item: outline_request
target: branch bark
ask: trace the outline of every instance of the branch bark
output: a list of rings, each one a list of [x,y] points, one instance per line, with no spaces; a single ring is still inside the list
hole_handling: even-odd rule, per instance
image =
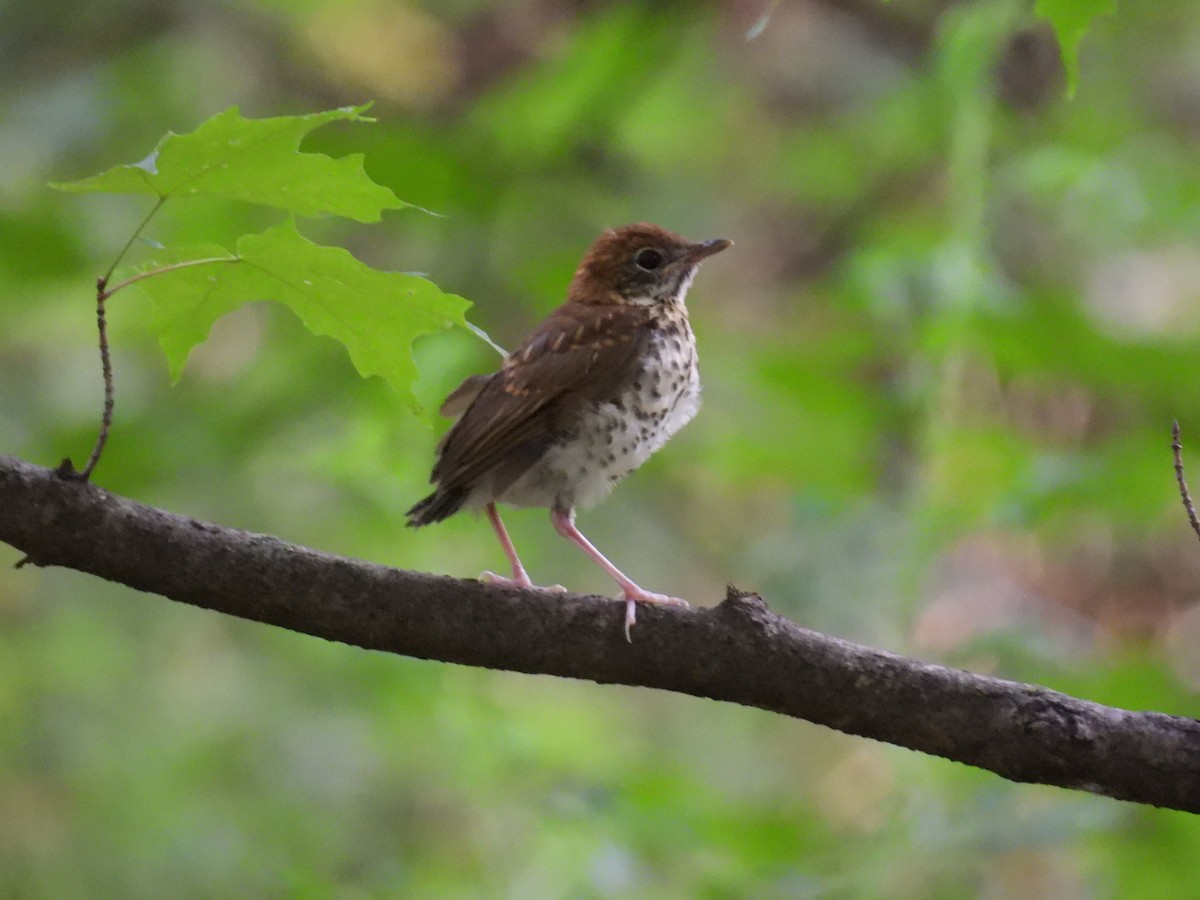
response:
[[[0,537],[39,565],[69,567],[185,603],[365,648],[460,664],[656,688],[756,707],[990,770],[1013,781],[1049,784],[1190,812],[1200,812],[1200,720],[1107,707],[1050,690],[917,661],[815,633],[771,613],[760,597],[731,589],[725,601],[712,608],[644,607],[631,645],[622,636],[623,603],[608,598],[509,588],[401,570],[323,553],[270,537],[199,521],[147,506],[0,454]]]

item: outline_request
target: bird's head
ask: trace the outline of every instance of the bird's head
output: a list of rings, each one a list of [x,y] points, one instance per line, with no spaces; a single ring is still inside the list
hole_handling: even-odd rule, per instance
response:
[[[578,302],[609,305],[653,305],[682,303],[700,263],[706,258],[731,246],[731,241],[724,239],[693,242],[654,224],[641,223],[608,230],[595,241],[583,258],[571,284],[570,298]]]

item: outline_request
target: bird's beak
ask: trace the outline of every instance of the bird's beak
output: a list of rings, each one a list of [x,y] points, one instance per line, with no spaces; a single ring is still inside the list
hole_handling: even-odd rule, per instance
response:
[[[732,246],[733,242],[727,239],[714,239],[694,244],[683,259],[690,263],[699,263],[704,259]]]

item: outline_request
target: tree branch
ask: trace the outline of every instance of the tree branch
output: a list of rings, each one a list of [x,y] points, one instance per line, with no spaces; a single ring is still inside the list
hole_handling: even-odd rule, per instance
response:
[[[388,568],[285,543],[279,539],[198,521],[140,504],[10,457],[0,456],[0,537],[41,565],[62,565],[193,605],[371,649],[461,664],[657,688],[753,706],[990,770],[1013,781],[1048,784],[1200,813],[1200,721],[1106,707],[1045,689],[929,664],[814,633],[771,613],[759,597],[731,589],[725,602],[709,609],[644,608],[631,645],[622,636],[623,603],[608,598],[508,588]]]

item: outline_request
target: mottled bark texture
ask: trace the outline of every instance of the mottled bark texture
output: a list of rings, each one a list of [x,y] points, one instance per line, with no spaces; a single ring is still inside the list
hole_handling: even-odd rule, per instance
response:
[[[42,566],[64,566],[193,605],[360,647],[461,664],[657,688],[752,706],[990,770],[1013,781],[1050,784],[1190,812],[1200,812],[1200,721],[1167,715],[1110,708],[1040,688],[921,662],[817,634],[771,613],[759,597],[733,591],[715,608],[642,608],[631,645],[622,636],[623,602],[593,596],[513,589],[396,569],[322,553],[269,537],[198,521],[134,502],[50,470],[0,455],[0,538]]]

